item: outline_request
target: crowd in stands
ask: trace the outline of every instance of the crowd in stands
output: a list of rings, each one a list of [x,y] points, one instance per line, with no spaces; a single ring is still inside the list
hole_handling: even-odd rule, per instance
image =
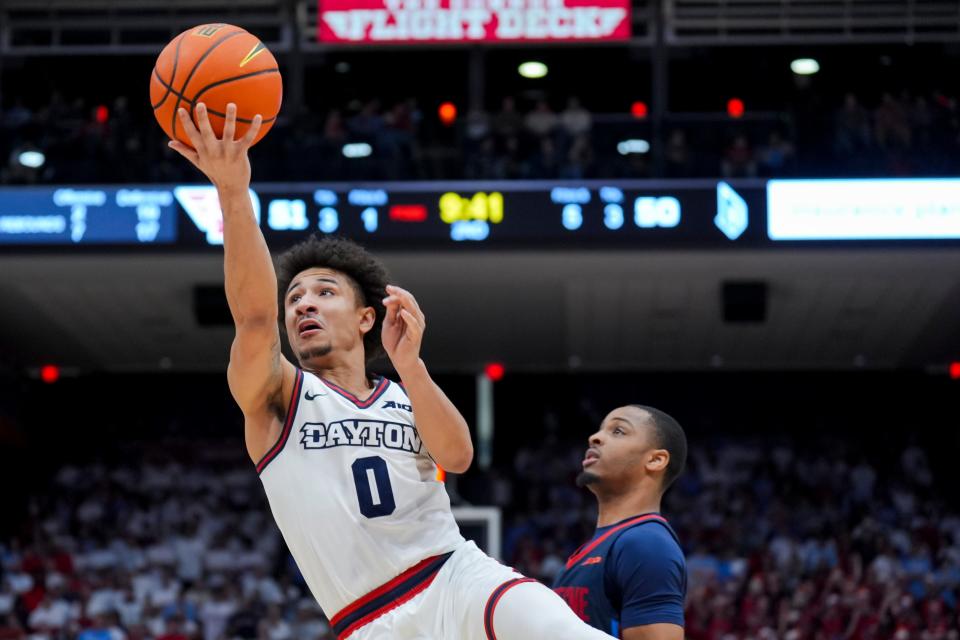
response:
[[[960,111],[956,98],[933,92],[927,94],[885,93],[874,101],[851,94],[836,99],[826,111],[797,109],[759,118],[751,116],[736,120],[723,115],[696,122],[665,121],[661,165],[653,161],[654,150],[629,149],[620,144],[629,139],[654,144],[649,117],[592,112],[577,97],[523,101],[507,96],[494,110],[465,109],[447,126],[440,122],[435,105],[420,104],[416,100],[353,102],[335,108],[282,117],[253,155],[255,178],[261,180],[553,179],[655,177],[871,176],[952,175],[960,170]],[[170,182],[195,179],[194,169],[164,145],[164,135],[150,113],[131,109],[125,96],[100,106],[54,94],[46,105],[29,107],[18,100],[0,106],[0,183]],[[41,151],[46,158],[43,167],[24,166],[19,159],[28,151]],[[370,145],[367,150],[344,156],[344,145]]]
[[[960,148],[960,110],[957,99],[935,91],[929,95],[885,92],[875,104],[866,104],[855,94],[849,92],[833,115],[831,148],[827,161],[854,175],[885,174],[895,176],[957,174],[956,156]]]
[[[914,445],[891,451],[887,459],[865,457],[853,441],[779,437],[693,441],[688,467],[667,496],[663,509],[685,548],[689,577],[685,632],[690,640],[957,640],[960,636],[960,511],[945,501],[950,491],[936,481],[924,449]],[[48,486],[31,492],[29,517],[17,533],[0,542],[0,640],[328,640],[329,624],[309,594],[274,525],[253,467],[241,454],[216,454],[216,443],[181,439],[125,451],[123,461],[62,466]],[[538,446],[521,448],[488,470],[477,469],[447,484],[455,501],[498,505],[504,512],[503,560],[549,584],[569,554],[592,534],[596,515],[593,496],[573,484],[585,446],[548,438]]]
[[[300,580],[269,512],[256,474],[241,460],[192,455],[203,443],[193,442],[185,446],[166,449],[163,455],[147,454],[129,464],[65,466],[54,477],[46,493],[34,496],[26,537],[7,540],[2,544],[2,583],[0,587],[0,638],[40,640],[220,640],[226,638],[251,638],[261,640],[316,640],[332,638],[326,619]]]

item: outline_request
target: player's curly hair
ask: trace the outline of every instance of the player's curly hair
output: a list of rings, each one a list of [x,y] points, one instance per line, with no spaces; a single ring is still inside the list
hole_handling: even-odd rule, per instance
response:
[[[382,302],[387,293],[385,288],[389,281],[389,275],[384,265],[358,244],[343,237],[321,237],[314,235],[297,244],[278,256],[277,269],[281,331],[285,333],[285,325],[283,321],[285,293],[295,275],[309,268],[328,268],[345,274],[353,287],[359,306],[369,306],[375,309],[374,326],[363,336],[365,358],[368,363],[383,355],[380,333],[386,310]]]

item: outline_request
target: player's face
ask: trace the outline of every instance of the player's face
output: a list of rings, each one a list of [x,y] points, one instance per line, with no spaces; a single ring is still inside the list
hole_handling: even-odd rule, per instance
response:
[[[325,268],[310,268],[299,273],[292,279],[284,299],[285,325],[290,345],[301,364],[305,366],[309,363],[322,364],[316,361],[336,351],[350,351],[362,347],[363,335],[372,328],[375,313],[372,307],[363,307],[358,303],[357,294],[350,280],[346,275],[334,270]]]
[[[628,406],[618,408],[610,412],[603,421],[598,431],[591,435],[588,441],[589,445],[582,463],[582,471],[576,480],[580,486],[594,485],[612,488],[631,485],[641,480],[647,471],[647,464],[658,450],[652,438],[653,432],[648,423],[649,417],[645,411],[635,407]]]

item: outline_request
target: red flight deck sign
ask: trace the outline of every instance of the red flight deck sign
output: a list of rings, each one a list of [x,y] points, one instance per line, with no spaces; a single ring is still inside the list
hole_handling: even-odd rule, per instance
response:
[[[495,43],[500,42],[552,42],[627,40],[631,34],[631,13],[630,0],[319,0],[318,38],[320,42],[347,44]]]

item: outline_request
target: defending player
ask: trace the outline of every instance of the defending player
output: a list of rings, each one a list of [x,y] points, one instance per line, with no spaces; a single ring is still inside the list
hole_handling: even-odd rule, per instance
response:
[[[684,468],[687,451],[686,439],[682,429],[672,417],[654,408],[630,404],[613,410],[591,437],[577,485],[587,487],[597,496],[599,509],[597,530],[593,538],[574,553],[553,586],[580,617],[594,626],[626,640],[683,640],[684,602],[686,590],[685,560],[673,530],[659,513],[662,495]]]
[[[308,240],[282,255],[280,285],[249,199],[250,167],[247,152],[262,123],[257,115],[243,139],[235,142],[236,106],[229,104],[222,139],[215,138],[203,103],[196,108],[197,126],[184,109],[177,115],[195,149],[175,141],[169,144],[202,171],[217,188],[224,219],[225,287],[236,330],[228,371],[229,388],[245,415],[245,440],[249,455],[256,462],[274,517],[315,598],[330,618],[338,638],[356,640],[406,639],[597,640],[610,638],[581,621],[555,593],[489,558],[460,535],[442,484],[435,479],[438,464],[455,473],[466,470],[473,455],[466,421],[430,377],[419,353],[426,320],[410,292],[388,284],[383,266],[358,246],[345,240]],[[366,363],[376,355],[381,342],[404,386],[367,375]],[[278,298],[288,343],[300,366],[295,366],[282,355],[277,320]]]

